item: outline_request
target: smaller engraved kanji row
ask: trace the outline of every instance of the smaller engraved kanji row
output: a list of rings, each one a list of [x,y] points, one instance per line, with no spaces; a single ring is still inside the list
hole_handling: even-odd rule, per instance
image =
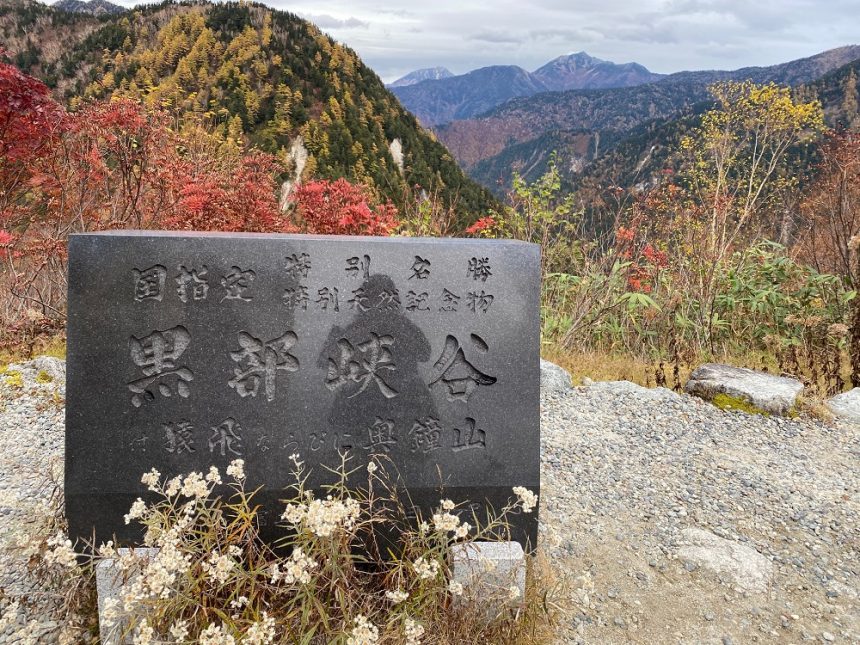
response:
[[[425,454],[436,451],[448,445],[454,453],[472,449],[486,449],[487,434],[472,417],[465,417],[464,428],[453,427],[450,436],[450,442],[445,440],[446,432],[436,417],[426,416],[416,420],[406,435],[405,449],[413,453]],[[359,434],[346,433],[341,437],[332,432],[334,449],[346,453],[357,448],[373,453],[388,453],[400,443],[394,420],[378,417]],[[233,417],[229,417],[219,424],[210,427],[203,449],[214,455],[243,457],[246,453],[245,432],[241,424]],[[172,455],[195,454],[200,446],[197,442],[199,433],[191,420],[184,418],[177,421],[162,424],[163,439],[161,447],[165,454]],[[324,430],[308,434],[310,452],[317,452],[328,444],[329,432]],[[145,433],[132,441],[131,447],[134,452],[146,452],[146,445],[149,438]],[[255,445],[261,453],[270,450],[268,435],[261,435]],[[289,439],[282,448],[291,452],[300,448],[293,432],[289,434]]]

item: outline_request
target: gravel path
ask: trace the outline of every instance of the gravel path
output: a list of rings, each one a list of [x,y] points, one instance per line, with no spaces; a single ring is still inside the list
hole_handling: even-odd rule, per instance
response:
[[[809,419],[789,420],[723,412],[700,400],[660,389],[649,390],[625,383],[602,383],[542,396],[542,478],[541,513],[544,544],[558,570],[571,574],[568,614],[559,643],[741,643],[860,642],[860,426],[838,425]],[[0,543],[15,538],[29,518],[26,512],[13,510],[10,498],[38,502],[43,474],[63,459],[63,405],[62,362],[25,369],[25,389],[11,388],[0,375]],[[732,549],[722,569],[709,566],[709,549],[685,550],[692,528],[704,529],[713,540]],[[22,564],[0,556],[0,587],[16,582]],[[54,370],[56,378],[50,383],[34,383],[37,372]],[[14,642],[11,628],[0,634],[0,644]]]

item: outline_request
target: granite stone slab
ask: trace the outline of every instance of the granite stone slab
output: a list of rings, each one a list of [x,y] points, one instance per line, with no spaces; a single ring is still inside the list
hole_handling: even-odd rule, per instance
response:
[[[166,477],[245,459],[249,488],[261,487],[263,535],[276,538],[284,488],[292,483],[290,455],[296,452],[314,470],[308,484],[316,489],[333,480],[322,465],[337,466],[340,452],[350,455],[352,466],[364,466],[374,453],[390,460],[405,491],[425,516],[445,496],[463,502],[465,515],[506,505],[516,485],[539,491],[539,248],[520,241],[120,231],[70,236],[65,494],[71,537],[140,543],[141,527],[122,523],[134,498],[147,495],[139,476],[154,466]],[[512,538],[527,546],[536,544],[537,515],[515,515]]]

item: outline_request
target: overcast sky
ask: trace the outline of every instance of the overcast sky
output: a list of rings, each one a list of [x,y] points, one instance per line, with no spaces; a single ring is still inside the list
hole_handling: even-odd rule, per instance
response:
[[[617,62],[637,61],[655,72],[666,73],[689,69],[731,69],[753,65],[772,65],[860,41],[860,0],[529,0],[501,0],[478,2],[474,0],[414,0],[407,2],[388,0],[265,0],[268,5],[296,13],[312,21],[337,40],[353,48],[387,83],[419,67],[445,66],[456,74],[492,64],[517,64],[531,71],[557,56],[583,50],[596,57]]]

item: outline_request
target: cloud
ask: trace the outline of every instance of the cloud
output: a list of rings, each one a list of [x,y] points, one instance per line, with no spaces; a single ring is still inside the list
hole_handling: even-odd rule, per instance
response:
[[[498,44],[520,44],[524,41],[522,37],[517,37],[508,32],[484,30],[484,31],[466,37],[470,40]]]
[[[309,14],[303,14],[303,17],[322,29],[347,29],[362,28],[366,29],[370,27],[370,23],[354,17],[350,17],[345,19],[336,18],[328,14],[321,14],[317,15]]]
[[[323,6],[316,0],[261,0],[267,4],[302,15],[352,48],[383,78],[390,81],[418,68],[444,66],[459,74],[490,65],[516,65],[533,70],[560,55],[582,50],[595,57],[616,62],[636,61],[656,72],[668,73],[685,69],[735,69],[739,67],[768,65],[813,55],[820,51],[858,41],[855,22],[846,18],[856,14],[858,0],[605,0],[494,0],[490,2],[465,2],[458,0],[406,3],[401,0],[327,0]],[[118,0],[129,5],[134,0]]]

